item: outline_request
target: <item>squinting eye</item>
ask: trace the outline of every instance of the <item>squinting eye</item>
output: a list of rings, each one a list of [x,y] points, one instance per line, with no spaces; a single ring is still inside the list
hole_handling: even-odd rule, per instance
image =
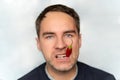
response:
[[[65,36],[70,38],[74,36],[71,34],[65,34],[67,35]]]
[[[54,37],[52,36],[47,36],[44,38],[48,39],[52,39]]]

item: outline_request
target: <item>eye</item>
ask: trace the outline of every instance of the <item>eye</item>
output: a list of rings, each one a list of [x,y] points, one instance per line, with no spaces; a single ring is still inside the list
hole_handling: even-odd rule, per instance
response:
[[[48,35],[50,36],[45,36],[45,39],[51,39],[55,36]]]
[[[66,34],[66,37],[71,38],[74,36],[71,34]]]

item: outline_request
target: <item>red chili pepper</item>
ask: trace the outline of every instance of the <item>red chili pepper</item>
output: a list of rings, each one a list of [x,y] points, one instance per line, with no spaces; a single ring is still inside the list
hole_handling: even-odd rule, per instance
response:
[[[68,46],[68,48],[66,50],[66,57],[69,57],[71,55],[72,51],[72,45]]]

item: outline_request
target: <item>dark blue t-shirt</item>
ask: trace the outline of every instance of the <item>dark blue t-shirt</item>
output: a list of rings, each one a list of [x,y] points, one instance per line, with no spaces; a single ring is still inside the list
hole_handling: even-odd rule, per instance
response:
[[[113,75],[106,72],[92,67],[83,63],[79,62],[77,62],[78,69],[78,73],[75,79],[73,80],[115,80],[114,76]],[[17,80],[50,80],[47,75],[45,71],[45,67],[46,63],[43,63],[43,64],[39,66],[21,78]]]

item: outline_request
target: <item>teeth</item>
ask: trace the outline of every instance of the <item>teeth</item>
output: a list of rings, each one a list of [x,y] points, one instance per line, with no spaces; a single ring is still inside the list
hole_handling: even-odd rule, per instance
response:
[[[55,57],[58,58],[62,59],[66,57],[66,55],[60,55],[60,54]]]

